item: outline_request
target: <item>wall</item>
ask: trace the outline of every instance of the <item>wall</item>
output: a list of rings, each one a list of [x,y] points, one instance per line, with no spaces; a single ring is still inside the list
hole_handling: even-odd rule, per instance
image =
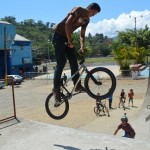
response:
[[[12,42],[14,39],[16,34],[16,30],[15,26],[6,22],[2,23],[2,21],[0,21],[0,50],[4,50],[5,45],[4,44],[4,32],[6,36],[6,49],[10,49]]]
[[[9,57],[8,59],[8,54],[6,59],[5,58],[5,53],[4,49],[11,49],[11,46],[16,34],[16,30],[15,26],[9,23],[4,21],[0,21],[0,78],[4,78],[5,74],[5,60],[7,60],[8,63]],[[9,50],[7,50],[7,53],[9,53]],[[7,66],[7,70],[8,72],[8,68]]]

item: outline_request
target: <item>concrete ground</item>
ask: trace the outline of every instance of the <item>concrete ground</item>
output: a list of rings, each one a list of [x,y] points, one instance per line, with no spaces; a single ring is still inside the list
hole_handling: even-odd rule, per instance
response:
[[[3,150],[64,150],[62,149],[71,150],[140,150],[144,149],[145,150],[149,150],[150,148],[149,140],[145,140],[131,139],[115,137],[113,135],[109,135],[100,133],[96,133],[88,131],[77,129],[62,127],[60,126],[43,123],[20,119],[21,122],[8,128],[1,130],[0,143],[0,149]]]
[[[52,82],[44,80],[31,80],[26,81],[21,85],[15,87],[16,107],[17,113],[17,117],[19,121],[15,120],[6,123],[0,124],[0,150],[28,150],[32,149],[41,150],[55,150],[59,149],[78,150],[126,150],[126,149],[141,150],[141,149],[148,150],[150,149],[150,123],[149,119],[150,109],[148,109],[150,104],[149,100],[150,94],[150,80],[148,84],[148,79],[133,80],[129,79],[121,79],[117,81],[117,86],[116,90],[114,94],[113,107],[117,107],[118,103],[118,94],[123,87],[127,93],[130,88],[134,88],[135,93],[134,107],[126,107],[130,108],[125,111],[129,117],[129,121],[135,129],[137,135],[135,139],[127,139],[122,137],[122,132],[120,131],[117,136],[113,136],[113,133],[117,126],[120,122],[120,118],[124,113],[123,109],[115,109],[110,111],[110,117],[105,116],[101,117],[97,117],[93,112],[93,108],[95,105],[95,101],[86,94],[81,94],[77,96],[72,98],[70,102],[70,109],[68,114],[63,120],[57,121],[52,119],[47,115],[45,111],[44,104],[46,97],[51,90],[52,86],[50,86]]]

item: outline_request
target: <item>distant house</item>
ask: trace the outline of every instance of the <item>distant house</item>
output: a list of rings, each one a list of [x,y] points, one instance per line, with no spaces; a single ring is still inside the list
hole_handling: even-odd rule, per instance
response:
[[[10,62],[8,68],[10,68],[9,71],[10,71],[9,74],[21,74],[25,72],[29,72],[33,71],[32,54],[32,42],[29,40],[17,34],[16,35],[14,41],[12,45],[12,48],[9,54],[10,60]]]
[[[14,40],[16,34],[16,30],[15,26],[5,21],[0,21],[0,78],[4,78],[7,73],[8,69],[7,62],[8,64],[9,59],[8,55],[6,54],[8,54],[10,50],[12,45],[12,41]]]
[[[18,74],[22,75],[25,72],[29,72],[33,71],[32,56],[32,42],[29,40],[17,34],[16,35],[16,30],[14,26],[13,25],[9,23],[4,21],[0,21],[0,78],[5,78],[5,75],[8,74]]]

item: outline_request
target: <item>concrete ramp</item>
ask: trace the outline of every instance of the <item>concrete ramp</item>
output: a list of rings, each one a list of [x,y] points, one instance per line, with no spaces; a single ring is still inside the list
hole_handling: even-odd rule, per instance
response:
[[[137,137],[141,139],[149,139],[150,142],[150,68],[149,71],[149,77],[147,90],[144,100],[143,104],[139,112],[135,117],[132,122],[133,126],[134,126],[137,133],[139,135],[141,135]]]
[[[142,107],[141,112],[148,111],[149,111],[149,115],[150,113],[150,106],[148,108],[148,105],[150,105],[150,67],[149,68],[149,78],[147,90],[145,97],[144,103],[143,103]]]
[[[21,122],[11,127],[0,130],[1,135],[0,136],[0,150],[64,150],[62,149],[71,150],[142,150],[142,149],[146,150],[150,150],[150,145],[148,140],[140,140],[134,139],[120,138],[109,135],[96,133],[87,131],[69,128],[62,127],[48,124],[30,121],[20,119]]]

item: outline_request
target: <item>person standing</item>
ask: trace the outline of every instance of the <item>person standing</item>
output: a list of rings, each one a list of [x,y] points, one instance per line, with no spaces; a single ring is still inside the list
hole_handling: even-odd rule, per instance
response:
[[[119,109],[120,107],[121,102],[125,103],[126,98],[125,94],[124,89],[122,89],[120,95],[120,99],[118,107]]]
[[[67,87],[66,81],[67,83],[67,77],[65,73],[64,72],[63,78],[64,82],[66,85]]]
[[[130,92],[128,93],[129,101],[128,103],[130,107],[130,101],[132,104],[132,108],[133,106],[133,99],[134,93],[133,89],[130,89]]]
[[[79,50],[82,54],[84,51],[84,45],[85,35],[86,29],[91,17],[95,15],[101,11],[101,10],[100,6],[96,3],[91,3],[91,4],[87,6],[87,8],[78,7],[74,7],[61,22],[57,24],[53,27],[54,33],[52,41],[55,49],[56,63],[56,65],[54,75],[54,83],[53,92],[55,96],[55,100],[59,101],[60,102],[61,101],[60,84],[60,83],[62,72],[66,63],[66,57],[69,61],[69,62],[71,70],[71,75],[72,75],[78,70],[78,66],[77,59],[75,54],[75,50],[73,41],[71,35],[72,37],[72,33],[78,28],[81,27],[80,36],[80,50]],[[80,81],[77,85],[75,90],[76,92],[78,91],[85,92],[85,90],[83,86],[81,84],[81,79]],[[79,77],[79,73],[72,78],[74,85],[75,85]]]

